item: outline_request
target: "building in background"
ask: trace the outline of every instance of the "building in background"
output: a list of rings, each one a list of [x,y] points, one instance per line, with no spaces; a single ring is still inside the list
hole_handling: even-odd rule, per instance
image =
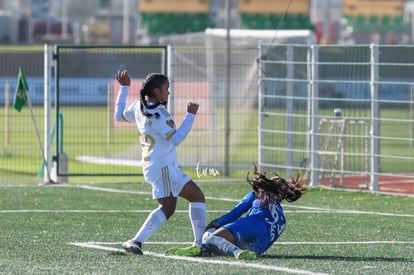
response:
[[[413,42],[412,29],[412,23],[410,19],[410,12],[408,8],[411,1],[401,0],[379,0],[373,1],[351,0],[343,0],[342,11],[340,35],[339,43],[360,44],[374,43],[377,44],[407,44]]]
[[[0,0],[0,22],[7,22],[7,28],[5,24],[1,24],[0,31],[0,38],[1,43],[23,44],[31,44],[47,42],[84,43],[118,43],[120,38],[122,40],[123,17],[125,12],[124,4],[130,8],[126,10],[129,14],[131,29],[131,40],[133,43],[133,36],[136,25],[136,8],[138,0],[90,0],[86,1],[80,0]],[[6,32],[8,35],[1,35]],[[8,38],[1,39],[1,36]]]
[[[324,44],[328,44],[335,43],[338,39],[340,35],[339,31],[342,14],[342,4],[343,0],[312,0],[311,3],[310,14],[311,20],[315,27],[315,32],[316,38],[318,42]]]
[[[244,29],[305,29],[314,31],[318,42],[323,44],[338,43],[356,44],[371,43],[404,44],[413,43],[414,31],[413,0],[286,0],[86,0],[0,0],[0,43],[23,44],[35,44],[47,42],[61,42],[79,44],[157,44],[159,37],[196,32],[203,32],[207,28],[225,28],[229,19],[231,28]],[[230,1],[231,12],[228,20],[225,1]]]

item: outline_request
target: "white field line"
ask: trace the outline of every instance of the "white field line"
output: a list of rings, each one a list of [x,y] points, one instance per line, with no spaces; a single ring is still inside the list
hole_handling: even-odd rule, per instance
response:
[[[65,210],[41,209],[27,209],[15,210],[0,210],[0,214],[11,213],[150,213],[154,209],[148,210],[91,210],[87,209],[83,210],[82,209],[78,210],[74,209]],[[398,214],[392,213],[370,212],[359,211],[345,210],[325,210],[327,209],[319,210],[288,210],[284,211],[285,213],[300,214],[319,214],[323,213],[328,214],[346,214],[367,215],[388,216],[395,217],[414,218],[414,214]],[[223,213],[228,212],[223,210],[208,210],[209,213]],[[188,210],[176,210],[175,213],[188,213]]]
[[[92,186],[84,185],[55,184],[57,185],[51,184],[46,186],[53,187],[79,187],[87,189],[104,191],[111,192],[111,189],[113,192],[122,193],[147,194],[152,194],[149,192],[142,192],[122,190],[106,188],[101,188]],[[392,196],[396,196],[413,197],[414,199],[414,194],[405,194],[403,190],[391,188],[382,188],[382,191],[375,192],[375,194],[379,194]],[[0,188],[5,187],[5,188],[16,187],[23,187],[25,188],[30,187],[34,187],[34,185],[0,185]],[[228,198],[213,198],[218,200],[227,201],[236,201],[238,200]],[[360,190],[349,189],[345,189],[342,191],[353,192],[359,192]],[[321,186],[321,188],[332,190],[338,190],[338,189],[325,186]],[[232,182],[235,180],[229,179],[231,180],[224,179],[220,182]],[[206,182],[211,182],[215,180],[206,180]],[[214,199],[211,197],[205,197],[209,199]],[[395,193],[399,191],[401,193]],[[378,183],[381,184],[383,183]]]
[[[0,213],[149,213],[153,211],[153,209],[149,210],[92,210],[88,209],[84,210],[78,210],[74,209],[64,210],[42,209],[23,209],[19,210],[0,210]],[[228,211],[214,210],[210,211],[210,210],[207,212],[216,213],[224,213]],[[175,213],[188,213],[188,210],[176,210]],[[312,214],[315,211],[311,211]]]
[[[316,275],[323,274],[329,274],[327,273],[321,273],[298,269],[294,269],[280,266],[272,265],[266,265],[254,263],[238,261],[226,261],[195,257],[168,256],[162,254],[146,251],[144,251],[144,256],[150,256],[162,258],[179,260],[186,261],[202,263],[219,264],[224,265],[244,267],[257,269],[264,270],[278,271],[288,273]],[[80,246],[78,247],[100,249],[100,250],[109,251],[118,254],[125,254],[125,252],[121,249],[109,247],[100,244],[89,242],[85,243],[80,242],[76,243],[69,243],[69,245]],[[138,255],[137,255],[137,257],[143,257]]]
[[[359,244],[364,245],[368,244],[372,245],[379,244],[414,244],[414,241],[336,241],[328,242],[324,241],[320,242],[319,241],[311,242],[310,241],[304,242],[282,242],[278,241],[274,243],[275,246],[282,245],[290,245],[288,246],[295,245],[357,245]],[[164,242],[146,241],[144,245],[190,245],[194,242]],[[123,242],[80,242],[83,244],[108,245],[121,245]],[[75,243],[69,243],[72,244],[77,244]]]
[[[355,214],[376,215],[381,216],[404,217],[413,218],[414,214],[387,213],[385,212],[374,212],[354,210],[349,210],[333,209],[316,207],[306,206],[301,206],[284,203],[283,208],[288,208],[305,209],[301,211],[293,211],[285,210],[285,213],[308,213],[349,214]],[[86,185],[51,185],[52,188],[54,186],[59,187],[63,187],[80,188],[97,191],[117,193],[135,194],[142,195],[151,195],[151,192],[145,192],[125,190],[119,189],[98,187],[94,186]],[[0,210],[0,213],[15,213],[22,212],[26,213],[33,212],[74,212],[72,213],[78,212],[80,213],[89,211],[95,213],[99,212],[99,210]],[[240,200],[231,198],[219,197],[206,197],[206,199],[222,201],[228,201],[237,203]],[[106,211],[111,212],[121,211],[126,212],[147,212],[153,210],[133,210],[129,211],[125,210],[102,210],[102,214]],[[180,213],[180,210],[175,211]]]
[[[322,211],[330,213],[345,214],[359,214],[376,215],[385,216],[406,217],[414,217],[414,214],[402,214],[394,213],[372,212],[365,211],[349,210],[344,210],[324,208],[313,207],[284,204],[283,207],[286,208],[292,207],[293,208],[297,208],[315,211]],[[150,194],[150,193],[122,190],[107,188],[96,187],[85,185],[76,185],[73,187],[76,187],[94,190],[100,191],[111,192],[118,192],[136,194]],[[239,200],[237,199],[218,197],[208,197],[207,195],[206,199],[224,201],[239,202]],[[303,213],[309,213],[308,211]]]
[[[145,251],[146,255],[163,258],[169,258],[194,262],[220,264],[236,266],[240,266],[265,270],[279,271],[288,273],[305,274],[326,274],[324,273],[317,273],[310,271],[297,269],[293,269],[279,266],[264,265],[252,263],[214,260],[210,259],[173,256],[166,256],[161,254]],[[406,217],[414,217],[414,215],[407,214],[389,213],[345,210],[338,210],[326,208],[290,205],[284,205],[284,207],[297,208],[306,210],[288,210],[284,212],[297,213],[328,213],[351,214],[362,214]],[[117,213],[121,212],[142,213],[147,213],[153,210],[0,210],[0,213],[45,213],[49,212],[76,213]],[[367,241],[365,242],[277,242],[277,245],[350,245],[360,244],[364,245],[369,244],[414,244],[414,241]],[[75,242],[68,244],[80,247],[97,249],[116,253],[125,254],[125,251],[121,249],[105,246],[108,245],[122,244],[119,242],[106,243],[102,242]],[[150,195],[150,192],[141,192],[109,188],[105,188],[83,185],[56,185],[60,187],[70,187],[81,188],[98,191],[146,195]],[[228,198],[206,197],[207,199],[237,202],[240,200]],[[182,244],[177,242],[162,242],[162,244]],[[32,185],[18,186],[13,185],[12,187],[33,187]],[[160,242],[146,242],[146,244],[161,244]],[[178,210],[175,212],[189,212],[184,210]],[[211,212],[225,212],[223,211],[208,211]]]
[[[146,195],[151,195],[151,193],[149,192],[143,192],[135,191],[123,190],[108,188],[97,187],[93,186],[85,185],[74,185],[74,187],[77,187],[92,190],[108,192],[121,193],[135,194]],[[228,198],[208,197],[206,197],[206,199],[210,199],[224,201],[238,202],[239,200]]]

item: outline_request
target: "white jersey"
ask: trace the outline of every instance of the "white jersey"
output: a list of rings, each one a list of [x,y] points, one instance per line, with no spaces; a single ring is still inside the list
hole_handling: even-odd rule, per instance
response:
[[[116,105],[115,116],[118,121],[135,122],[140,136],[140,143],[142,147],[142,159],[144,168],[149,167],[155,164],[159,167],[177,162],[176,151],[176,146],[184,140],[190,131],[195,117],[194,114],[188,113],[179,129],[176,128],[175,122],[172,116],[167,110],[164,105],[160,105],[153,109],[146,109],[147,112],[153,114],[150,118],[141,113],[140,104],[138,100],[134,102],[125,109],[126,98],[129,88],[128,86],[121,86]]]
[[[127,120],[136,122],[137,128],[140,136],[140,142],[142,149],[142,161],[147,164],[151,163],[164,164],[176,162],[176,146],[171,143],[170,138],[176,133],[176,126],[173,118],[163,105],[160,105],[154,109],[150,109],[149,113],[153,114],[150,118],[141,113],[139,100],[133,103],[122,113]]]

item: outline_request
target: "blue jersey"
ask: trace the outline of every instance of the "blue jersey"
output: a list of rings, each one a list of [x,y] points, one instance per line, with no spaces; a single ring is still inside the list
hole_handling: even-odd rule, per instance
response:
[[[235,244],[242,249],[245,249],[256,252],[258,256],[264,253],[278,238],[282,233],[286,225],[286,221],[284,213],[280,203],[276,201],[271,203],[270,208],[268,201],[259,206],[259,199],[255,197],[255,192],[250,192],[228,213],[215,220],[218,226],[228,229],[235,236]],[[241,216],[247,212],[247,216]]]

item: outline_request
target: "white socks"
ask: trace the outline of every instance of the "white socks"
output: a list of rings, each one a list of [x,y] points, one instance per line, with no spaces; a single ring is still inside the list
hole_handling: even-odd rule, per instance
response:
[[[216,235],[211,234],[206,238],[205,243],[205,245],[209,248],[214,250],[220,254],[223,255],[236,257],[242,250],[237,246],[233,244],[225,239]]]
[[[202,242],[202,237],[207,224],[206,217],[206,204],[203,202],[193,202],[189,204],[189,215],[191,222],[195,241],[194,241],[197,245],[201,246]]]
[[[207,224],[206,217],[206,204],[202,202],[194,202],[189,204],[189,215],[191,222],[195,241],[193,242],[201,247],[202,242],[202,238],[205,228]],[[150,213],[146,220],[132,240],[137,243],[139,242],[142,244],[156,232],[167,220],[164,214],[160,208],[157,208]]]
[[[163,212],[160,208],[156,208],[158,209],[153,210],[148,217],[135,236],[132,240],[137,243],[140,242],[141,244],[143,243],[155,233],[167,220],[164,213]]]

